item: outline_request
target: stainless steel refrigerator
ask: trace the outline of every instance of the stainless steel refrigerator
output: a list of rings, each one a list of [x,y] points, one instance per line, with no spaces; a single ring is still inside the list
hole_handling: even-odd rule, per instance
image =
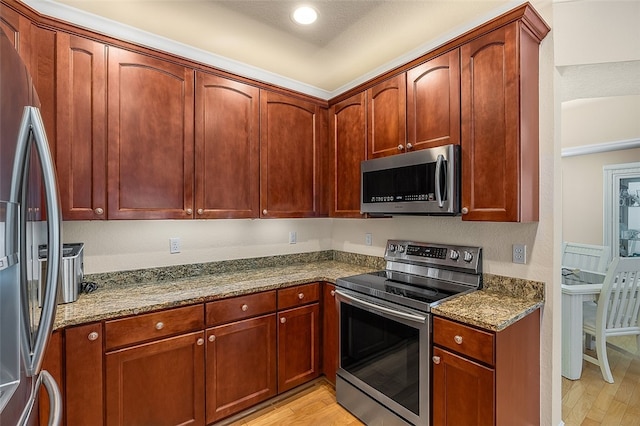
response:
[[[45,424],[60,425],[62,405],[60,392],[55,381],[47,371],[42,370],[43,357],[51,335],[55,313],[58,278],[62,253],[61,236],[61,215],[54,167],[38,106],[39,102],[27,69],[6,35],[0,29],[0,426]],[[50,406],[48,419],[39,419],[38,408],[40,389],[44,385]],[[39,271],[38,244],[47,244],[47,271]],[[38,279],[41,272],[46,279],[42,307],[38,303]]]

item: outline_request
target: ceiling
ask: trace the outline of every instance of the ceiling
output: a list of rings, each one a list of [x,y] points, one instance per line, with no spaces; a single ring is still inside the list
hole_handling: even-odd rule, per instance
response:
[[[23,0],[38,10],[40,5],[68,6],[91,14],[154,34],[245,67],[306,86],[311,93],[315,91],[328,97],[414,58],[451,38],[513,7],[522,1],[504,0],[350,0],[270,0],[66,0]],[[293,23],[290,17],[293,7],[300,4],[312,5],[319,13],[318,21],[311,26],[303,26]]]

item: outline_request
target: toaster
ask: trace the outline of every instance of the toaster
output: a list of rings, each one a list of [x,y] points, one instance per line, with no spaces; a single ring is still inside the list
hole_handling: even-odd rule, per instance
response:
[[[81,283],[83,280],[83,255],[84,243],[65,243],[63,246],[63,253],[58,284],[57,299],[57,304],[69,303],[77,300]],[[40,245],[38,252],[38,259],[40,263],[40,268],[38,292],[39,302],[42,305],[44,294],[44,288],[46,279],[47,257],[47,245]]]

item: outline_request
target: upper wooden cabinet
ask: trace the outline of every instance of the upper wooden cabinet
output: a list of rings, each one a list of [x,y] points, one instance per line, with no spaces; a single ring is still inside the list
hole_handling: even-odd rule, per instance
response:
[[[406,134],[406,74],[403,73],[380,83],[367,90],[367,94],[368,158],[377,158],[405,152]]]
[[[526,222],[538,220],[538,68],[538,51],[540,40],[522,21],[515,21],[461,46],[462,152],[462,207],[464,220],[502,221]]]
[[[319,106],[308,101],[263,90],[260,96],[261,109],[260,164],[260,199],[261,217],[310,217],[317,216],[319,212],[320,190],[319,186],[320,176],[321,137],[322,117]]]
[[[363,217],[360,213],[360,162],[366,159],[367,143],[366,108],[365,92],[362,92],[332,106],[329,111],[332,157],[331,171],[330,175],[334,178],[329,184],[332,195],[330,215],[334,217]]]
[[[56,120],[58,125],[57,140],[56,165],[63,216],[65,220],[94,220],[107,218],[106,177],[106,45],[97,42],[65,33],[59,32],[57,36],[56,76],[57,100]]]
[[[203,72],[196,72],[195,141],[195,218],[259,218],[259,123],[259,88]]]
[[[408,131],[407,150],[416,150],[450,144],[460,144],[460,70],[459,49],[455,49],[407,71],[407,123]]]
[[[110,219],[172,219],[192,217],[194,204],[193,184],[194,176],[194,71],[185,67],[141,54],[109,46],[108,65],[108,208]]]

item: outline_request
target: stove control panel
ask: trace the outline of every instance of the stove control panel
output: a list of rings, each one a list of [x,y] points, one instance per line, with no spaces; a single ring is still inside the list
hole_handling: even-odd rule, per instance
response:
[[[395,262],[400,262],[428,266],[442,267],[442,266],[475,271],[481,271],[481,248],[477,247],[439,244],[397,240],[388,240],[385,252],[385,260]]]

